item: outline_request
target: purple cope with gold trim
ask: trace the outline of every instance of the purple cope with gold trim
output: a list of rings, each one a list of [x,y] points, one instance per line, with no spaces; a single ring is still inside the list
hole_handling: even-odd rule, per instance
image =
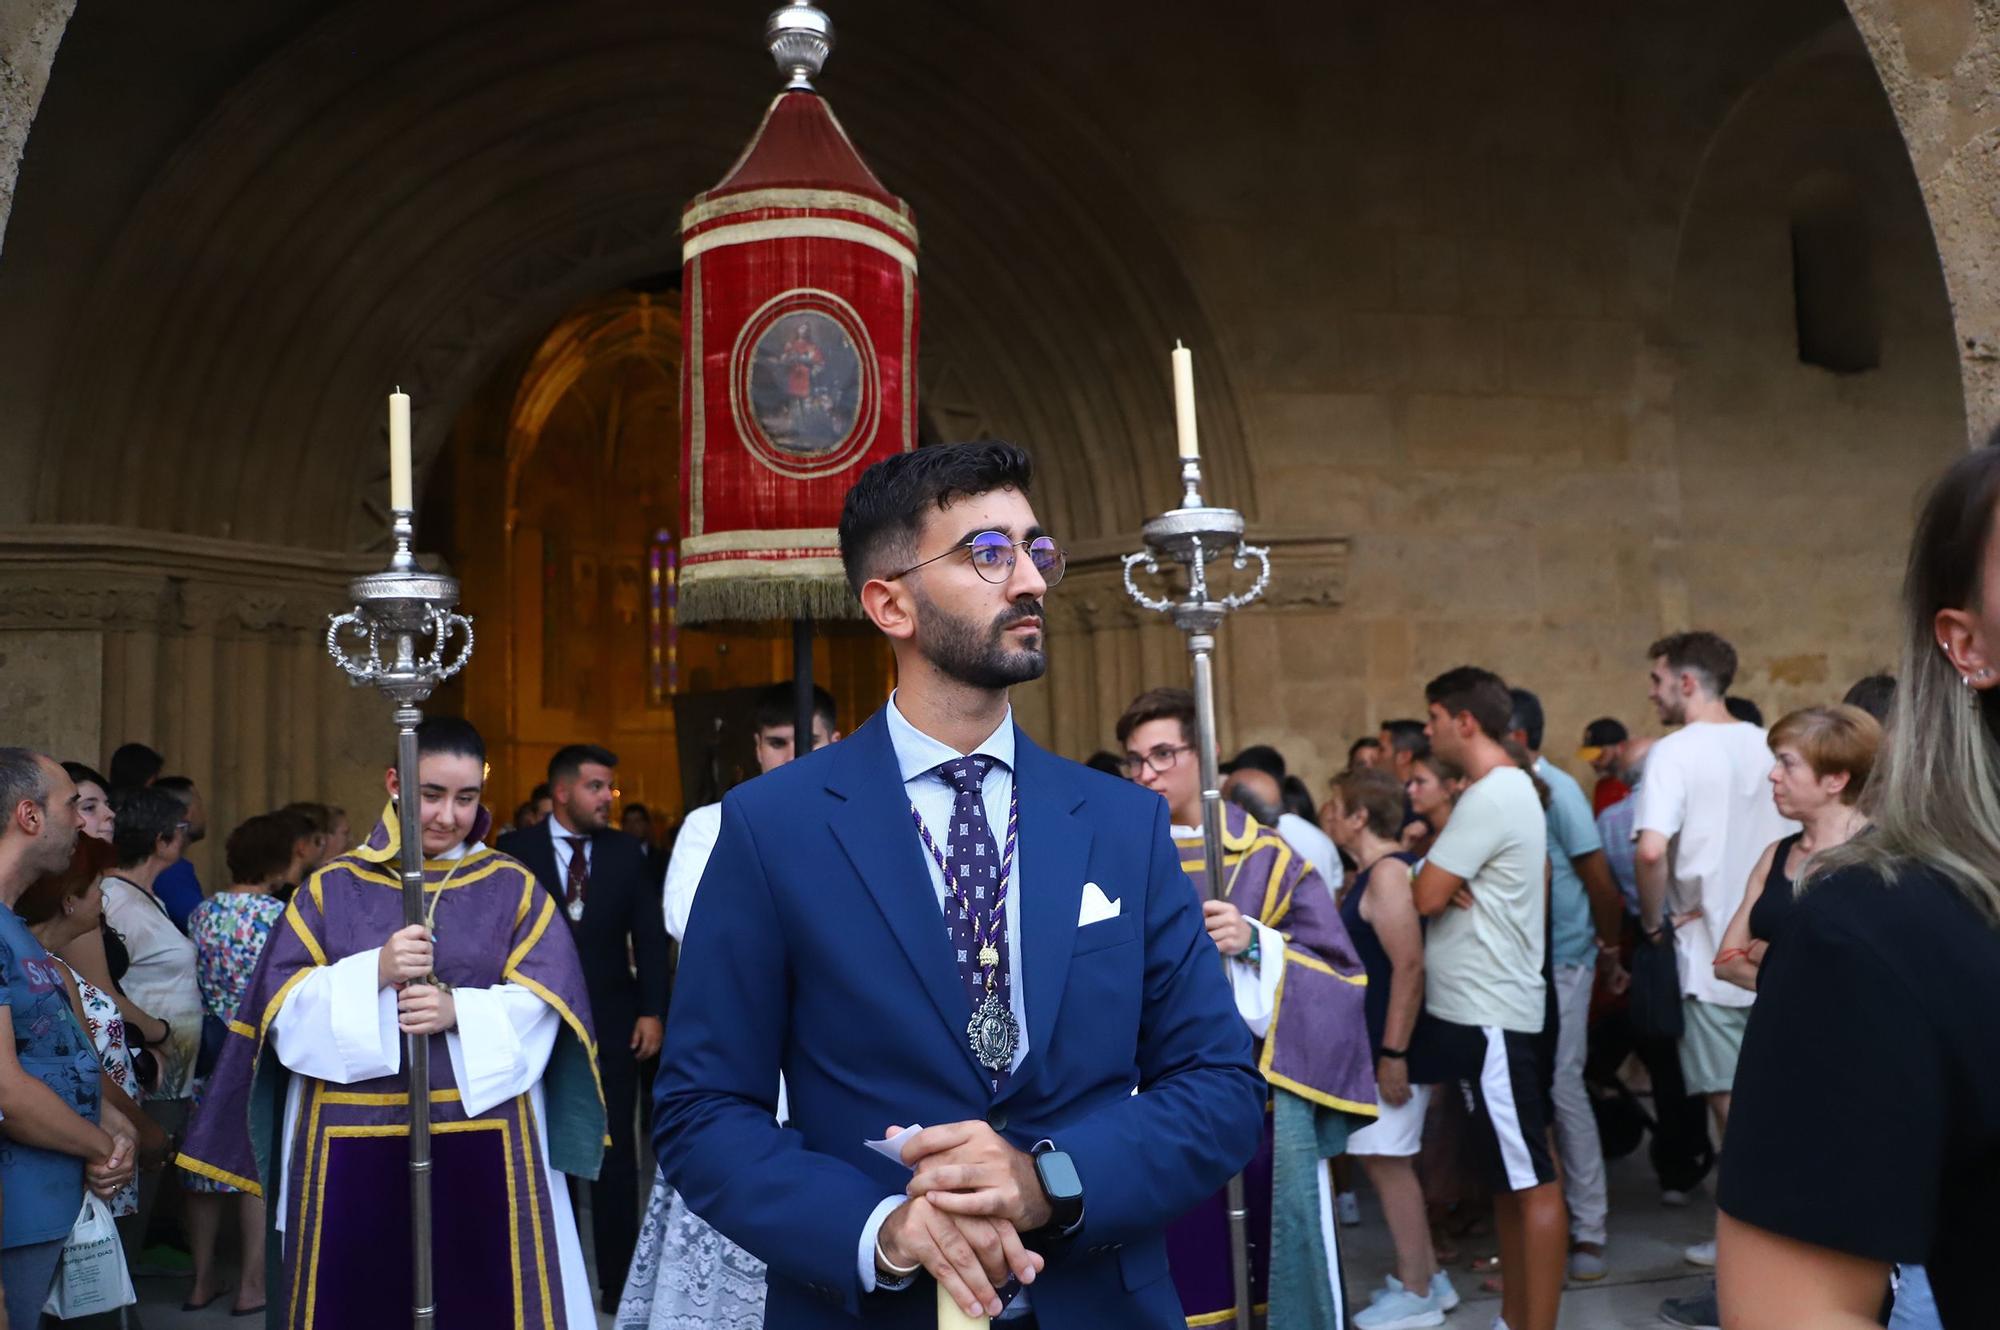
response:
[[[435,895],[435,973],[453,988],[524,986],[556,1010],[563,1024],[541,1083],[548,1122],[538,1121],[527,1093],[470,1118],[461,1105],[444,1034],[432,1035],[430,1119],[438,1216],[433,1237],[439,1327],[563,1327],[566,1321],[553,1215],[541,1165],[543,1135],[551,1169],[594,1178],[603,1153],[605,1114],[583,975],[569,930],[555,919],[557,904],[519,861],[477,845],[460,859],[426,861],[425,884]],[[348,1084],[306,1080],[290,1148],[281,1282],[271,1282],[267,1324],[299,1330],[387,1324],[404,1316],[410,1303],[407,1085],[399,1074]],[[394,805],[364,845],[327,865],[296,893],[270,938],[176,1161],[183,1168],[265,1196],[276,1183],[289,1073],[269,1043],[270,1028],[290,993],[314,968],[378,948],[404,923]],[[489,820],[482,809],[475,843]]]

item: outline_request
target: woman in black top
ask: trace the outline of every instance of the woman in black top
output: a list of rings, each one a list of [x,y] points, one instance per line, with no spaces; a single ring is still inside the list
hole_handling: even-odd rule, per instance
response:
[[[2000,550],[1995,517],[2000,498],[2000,449],[1989,443],[1948,469],[1919,517],[1905,581],[1905,635],[1889,741],[1863,804],[1871,830],[1815,858],[1780,937],[1767,954],[1739,1068],[1720,1181],[1719,1290],[1724,1323],[1735,1329],[1873,1326],[1894,1263],[1926,1265],[1942,1323],[1951,1330],[1992,1325],[1990,1265],[2000,1229],[2000,1024],[2000,729]]]
[[[1337,845],[1355,860],[1357,868],[1340,900],[1340,915],[1367,974],[1365,1017],[1375,1062],[1381,1117],[1349,1138],[1348,1153],[1358,1158],[1380,1200],[1397,1251],[1396,1288],[1407,1289],[1420,1319],[1458,1299],[1439,1272],[1414,1159],[1420,1146],[1430,1084],[1441,1078],[1427,1065],[1423,922],[1413,902],[1410,873],[1416,856],[1400,849],[1398,840],[1405,792],[1388,772],[1362,767],[1334,778],[1328,830]]]
[[[1811,856],[1847,842],[1867,824],[1859,805],[1881,744],[1881,726],[1871,715],[1853,706],[1810,707],[1788,714],[1770,730],[1767,741],[1776,759],[1769,777],[1777,811],[1804,828],[1767,848],[1754,868],[1741,903],[1724,934],[1713,967],[1717,978],[1754,991],[1765,952],[1792,908],[1798,877]]]

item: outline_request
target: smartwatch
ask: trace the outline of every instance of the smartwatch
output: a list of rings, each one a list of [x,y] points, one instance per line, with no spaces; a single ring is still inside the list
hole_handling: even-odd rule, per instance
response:
[[[1066,1235],[1074,1231],[1081,1223],[1084,1211],[1084,1199],[1081,1179],[1069,1154],[1054,1148],[1053,1141],[1042,1141],[1035,1146],[1032,1153],[1037,1178],[1051,1205],[1051,1221],[1046,1227],[1059,1235]]]

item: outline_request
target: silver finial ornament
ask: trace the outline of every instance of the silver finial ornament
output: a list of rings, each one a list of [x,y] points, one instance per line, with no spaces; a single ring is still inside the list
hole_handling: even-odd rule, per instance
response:
[[[792,0],[772,13],[765,23],[765,43],[782,74],[788,77],[787,90],[812,91],[812,79],[819,75],[834,45],[834,31],[830,17],[809,0]]]
[[[1271,582],[1270,549],[1245,543],[1246,523],[1241,512],[1204,501],[1199,458],[1181,459],[1182,504],[1148,521],[1143,528],[1144,548],[1123,558],[1124,587],[1130,597],[1145,610],[1168,615],[1187,638],[1196,715],[1195,743],[1201,789],[1203,852],[1207,887],[1213,899],[1225,899],[1229,882],[1223,874],[1223,813],[1213,659],[1221,626],[1229,614],[1260,599]],[[1234,1296],[1233,1326],[1238,1330],[1252,1330],[1245,1180],[1240,1173],[1229,1180],[1225,1194]],[[1177,570],[1184,574],[1185,588],[1180,595],[1150,595],[1136,583],[1135,570],[1162,577]],[[1227,595],[1211,584],[1211,575],[1225,561],[1238,573],[1245,572],[1254,560],[1257,569],[1247,588]],[[1236,961],[1225,956],[1221,963],[1232,974]]]

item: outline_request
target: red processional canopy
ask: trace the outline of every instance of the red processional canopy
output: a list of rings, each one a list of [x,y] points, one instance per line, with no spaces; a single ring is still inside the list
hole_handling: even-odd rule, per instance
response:
[[[678,614],[686,622],[852,617],[860,612],[841,575],[836,529],[845,493],[864,468],[887,455],[914,448],[918,236],[910,208],[875,179],[824,100],[794,71],[793,86],[776,97],[743,155],[718,185],[688,202],[683,212],[682,530]]]

